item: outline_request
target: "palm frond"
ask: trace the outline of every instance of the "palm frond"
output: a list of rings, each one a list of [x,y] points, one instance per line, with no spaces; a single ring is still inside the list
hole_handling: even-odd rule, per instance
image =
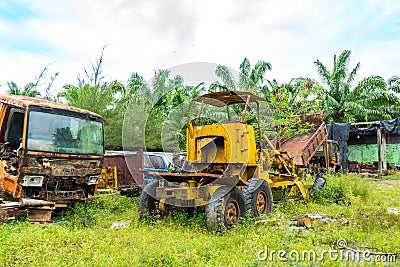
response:
[[[253,69],[251,73],[250,78],[255,84],[259,84],[264,82],[264,76],[267,70],[271,70],[272,69],[272,65],[268,62],[262,61],[258,61]]]
[[[314,66],[315,64],[317,68],[317,71],[322,80],[323,83],[328,83],[330,79],[331,74],[326,67],[321,61],[317,60],[314,62]]]
[[[347,81],[348,84],[352,84],[358,71],[360,68],[360,63],[357,63],[356,68],[355,66],[349,75]]]
[[[347,74],[348,66],[350,61],[350,57],[351,53],[349,50],[344,50],[340,55],[338,59],[337,65],[338,63],[338,68],[344,69]]]
[[[233,77],[233,76],[229,68],[223,65],[218,65],[215,70],[215,72],[216,76],[220,78],[224,84],[225,88],[229,89],[230,90],[237,90],[237,84]],[[221,90],[224,87],[220,87]]]
[[[243,61],[240,65],[240,67],[239,65],[240,74],[244,74],[243,75],[248,77],[250,75],[251,69],[250,61],[249,61],[246,56]]]

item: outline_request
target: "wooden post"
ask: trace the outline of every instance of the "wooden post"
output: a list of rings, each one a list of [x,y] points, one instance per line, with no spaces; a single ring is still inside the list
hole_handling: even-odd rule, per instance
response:
[[[382,159],[383,163],[382,161],[383,167],[382,165],[383,171],[385,171],[386,173],[387,169],[387,160],[386,145],[387,141],[386,139],[387,133],[384,131],[382,135]]]
[[[325,140],[323,144],[324,152],[325,161],[326,169],[327,173],[330,173],[330,156],[332,152],[330,150],[327,140]]]
[[[257,103],[257,117],[258,129],[259,139],[260,153],[262,150],[262,137],[261,132],[260,117],[260,107],[259,102],[255,102]]]
[[[381,140],[382,142],[381,137],[381,130],[380,126],[377,130],[377,141],[378,157],[378,170],[379,174],[382,174],[382,161]]]
[[[198,116],[195,123],[196,125],[197,127],[201,116],[201,115],[204,104],[204,101],[202,101],[201,104],[198,114]]]
[[[252,96],[248,95],[244,110],[243,114],[242,115],[241,122],[243,123],[245,122],[245,118],[248,107],[250,101],[250,97]]]

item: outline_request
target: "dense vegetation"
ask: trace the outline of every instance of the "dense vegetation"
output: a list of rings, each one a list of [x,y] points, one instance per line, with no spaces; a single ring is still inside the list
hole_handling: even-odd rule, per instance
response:
[[[240,266],[261,266],[278,265],[305,266],[340,266],[346,264],[364,264],[356,260],[343,261],[325,256],[323,260],[291,259],[293,250],[301,255],[305,251],[314,250],[319,258],[325,251],[368,251],[380,253],[400,252],[399,236],[400,223],[399,216],[388,211],[389,207],[400,208],[398,193],[400,183],[390,183],[379,180],[368,180],[355,176],[335,176],[331,175],[324,190],[313,193],[310,203],[286,201],[274,204],[272,215],[255,219],[247,216],[235,229],[224,232],[214,232],[207,230],[203,211],[197,211],[190,216],[183,212],[174,211],[164,217],[159,216],[146,220],[139,220],[137,199],[124,197],[118,194],[100,195],[98,199],[84,204],[77,204],[62,216],[56,217],[53,224],[35,225],[25,220],[0,225],[0,266]],[[162,127],[169,129],[169,136],[163,136],[166,145],[177,139],[181,145],[184,141],[184,129],[174,124],[183,122],[174,118],[175,113],[186,118],[193,118],[195,109],[190,100],[207,91],[238,90],[247,90],[264,98],[268,101],[263,108],[273,119],[275,125],[300,124],[295,115],[322,111],[327,122],[349,122],[391,119],[400,116],[400,101],[396,94],[400,92],[400,76],[394,76],[387,81],[379,76],[369,76],[354,85],[360,62],[350,69],[350,51],[344,51],[338,56],[334,55],[332,70],[318,60],[314,61],[321,83],[306,77],[297,77],[286,83],[268,79],[268,72],[272,67],[271,62],[258,61],[253,67],[246,57],[239,67],[239,76],[237,81],[226,66],[218,65],[214,73],[221,79],[207,87],[202,83],[187,86],[181,76],[171,77],[168,70],[156,70],[153,80],[147,83],[139,73],[133,73],[126,83],[119,81],[106,81],[102,72],[103,50],[99,60],[79,76],[77,82],[64,85],[63,90],[55,96],[51,94],[52,85],[59,73],[53,74],[45,85],[44,93],[39,91],[39,85],[43,85],[42,79],[49,70],[49,65],[44,68],[37,80],[20,88],[15,82],[8,82],[8,93],[46,98],[93,111],[105,118],[106,144],[108,149],[121,149],[124,116],[130,104],[137,103],[150,113],[144,132],[147,148],[151,150],[161,150]],[[309,213],[322,215],[328,220],[314,219],[310,228],[296,227],[293,223]],[[129,226],[119,229],[109,229],[117,219]],[[223,120],[225,115],[212,110],[204,110],[216,118]],[[336,242],[342,239],[347,240],[347,250],[339,249]],[[272,250],[282,250],[284,261],[270,254]],[[232,109],[233,116],[240,116],[239,110]],[[400,257],[397,253],[397,263]]]
[[[207,88],[203,83],[196,85],[187,85],[181,76],[171,77],[169,70],[157,70],[151,82],[146,82],[140,74],[135,72],[131,75],[126,83],[119,81],[105,81],[102,67],[104,47],[100,59],[88,69],[84,69],[83,74],[78,74],[77,84],[71,83],[64,85],[63,90],[57,96],[51,95],[52,85],[59,73],[52,74],[45,82],[50,66],[45,67],[36,80],[20,88],[15,82],[8,82],[8,93],[26,95],[50,99],[93,111],[103,116],[105,120],[106,142],[107,149],[121,149],[123,145],[121,140],[124,117],[130,102],[139,103],[150,115],[147,120],[145,132],[146,146],[148,150],[162,150],[161,137],[163,127],[170,127],[170,134],[165,140],[178,138],[182,144],[185,132],[181,130],[182,125],[176,126],[172,115],[177,114],[181,115],[179,123],[184,122],[184,118],[194,117],[196,108],[188,101],[207,91],[236,90],[247,90],[268,100],[268,104],[264,109],[272,114],[276,125],[289,124],[294,125],[300,121],[293,121],[294,115],[322,111],[327,122],[350,122],[392,119],[400,116],[400,101],[396,93],[400,93],[400,76],[394,76],[387,81],[379,76],[366,77],[355,84],[356,76],[361,64],[356,64],[354,68],[350,68],[350,51],[345,50],[338,56],[334,55],[332,70],[318,60],[315,61],[316,69],[321,78],[321,83],[306,77],[297,77],[286,83],[268,79],[268,71],[272,69],[272,64],[265,61],[258,61],[253,67],[246,57],[239,67],[239,79],[234,78],[229,68],[220,65],[214,70],[220,81],[216,81]],[[38,86],[44,86],[44,93],[39,92]]]
[[[58,217],[53,225],[35,225],[25,221],[0,224],[0,266],[272,266],[320,266],[367,265],[370,263],[347,258],[335,260],[335,253],[331,258],[326,254],[323,260],[316,259],[311,262],[307,259],[291,260],[295,257],[294,250],[301,255],[303,251],[313,250],[319,258],[324,251],[346,251],[338,248],[337,241],[343,239],[347,241],[347,248],[363,252],[400,252],[399,234],[400,224],[399,215],[388,212],[388,207],[400,207],[398,192],[400,184],[379,180],[369,180],[354,176],[327,176],[327,186],[308,203],[301,201],[286,201],[274,204],[272,215],[255,220],[249,217],[233,230],[218,233],[206,230],[203,213],[199,212],[190,217],[181,212],[175,212],[166,217],[156,217],[150,220],[139,220],[136,198],[128,198],[118,195],[101,195],[99,199],[85,204],[78,204],[63,217]],[[322,215],[330,220],[313,219],[310,229],[293,225],[293,220],[305,217],[307,213]],[[115,220],[131,221],[127,228],[109,229]],[[280,261],[276,254],[270,258],[272,251],[284,250],[280,257],[288,261]],[[396,254],[398,264],[400,255]],[[372,264],[380,266],[380,262]]]

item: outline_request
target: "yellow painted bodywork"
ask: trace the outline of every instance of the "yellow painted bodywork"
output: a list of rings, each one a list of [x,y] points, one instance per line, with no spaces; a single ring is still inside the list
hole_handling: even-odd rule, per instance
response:
[[[200,126],[193,126],[189,122],[186,142],[187,152],[187,158],[190,162],[203,163],[238,163],[252,165],[256,165],[258,160],[253,126],[241,123],[229,123]]]
[[[198,123],[202,108],[204,103],[219,107],[232,104],[246,103],[241,121],[198,126],[194,126],[191,121],[187,121],[186,144],[186,159],[191,165],[193,173],[180,174],[175,177],[171,175],[165,176],[168,181],[175,182],[175,186],[169,186],[162,182],[156,189],[156,197],[163,203],[175,206],[197,206],[206,205],[217,189],[225,185],[237,186],[239,189],[243,189],[251,178],[261,178],[268,182],[270,187],[290,190],[289,195],[294,195],[299,189],[304,199],[308,198],[306,187],[296,174],[294,159],[287,151],[276,150],[267,137],[259,135],[260,139],[264,137],[264,142],[260,142],[260,146],[266,143],[267,147],[257,148],[254,127],[245,123],[244,119],[249,102],[260,101],[264,100],[246,92],[216,92],[200,97],[195,101],[202,102],[196,124]]]
[[[111,190],[117,190],[118,188],[117,169],[117,167],[115,166],[109,166],[107,167],[103,167],[101,171],[100,177],[98,185],[98,188],[102,189]]]
[[[158,187],[156,190],[156,196],[161,202],[165,202],[170,205],[172,204],[176,206],[202,206],[207,205],[211,197],[218,188],[220,188],[220,185],[207,185],[199,187],[172,187],[168,188],[162,187]]]
[[[307,190],[303,183],[299,179],[296,174],[294,159],[285,151],[276,150],[266,136],[263,137],[268,144],[270,148],[257,149],[256,145],[254,128],[250,125],[238,122],[225,123],[201,126],[194,126],[188,121],[187,126],[186,144],[187,150],[187,160],[200,172],[208,172],[220,168],[221,173],[226,171],[231,165],[231,175],[239,175],[241,180],[245,185],[250,178],[261,178],[266,180],[269,184],[271,188],[292,188],[291,192],[295,192],[294,187],[298,188],[305,199],[308,198]]]

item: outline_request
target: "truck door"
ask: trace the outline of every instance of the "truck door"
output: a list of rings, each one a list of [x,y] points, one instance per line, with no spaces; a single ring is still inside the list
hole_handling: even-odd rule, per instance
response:
[[[5,134],[5,142],[9,142],[8,146],[14,150],[17,150],[20,146],[22,138],[23,129],[24,121],[24,115],[23,111],[15,108],[11,108],[10,111]]]

